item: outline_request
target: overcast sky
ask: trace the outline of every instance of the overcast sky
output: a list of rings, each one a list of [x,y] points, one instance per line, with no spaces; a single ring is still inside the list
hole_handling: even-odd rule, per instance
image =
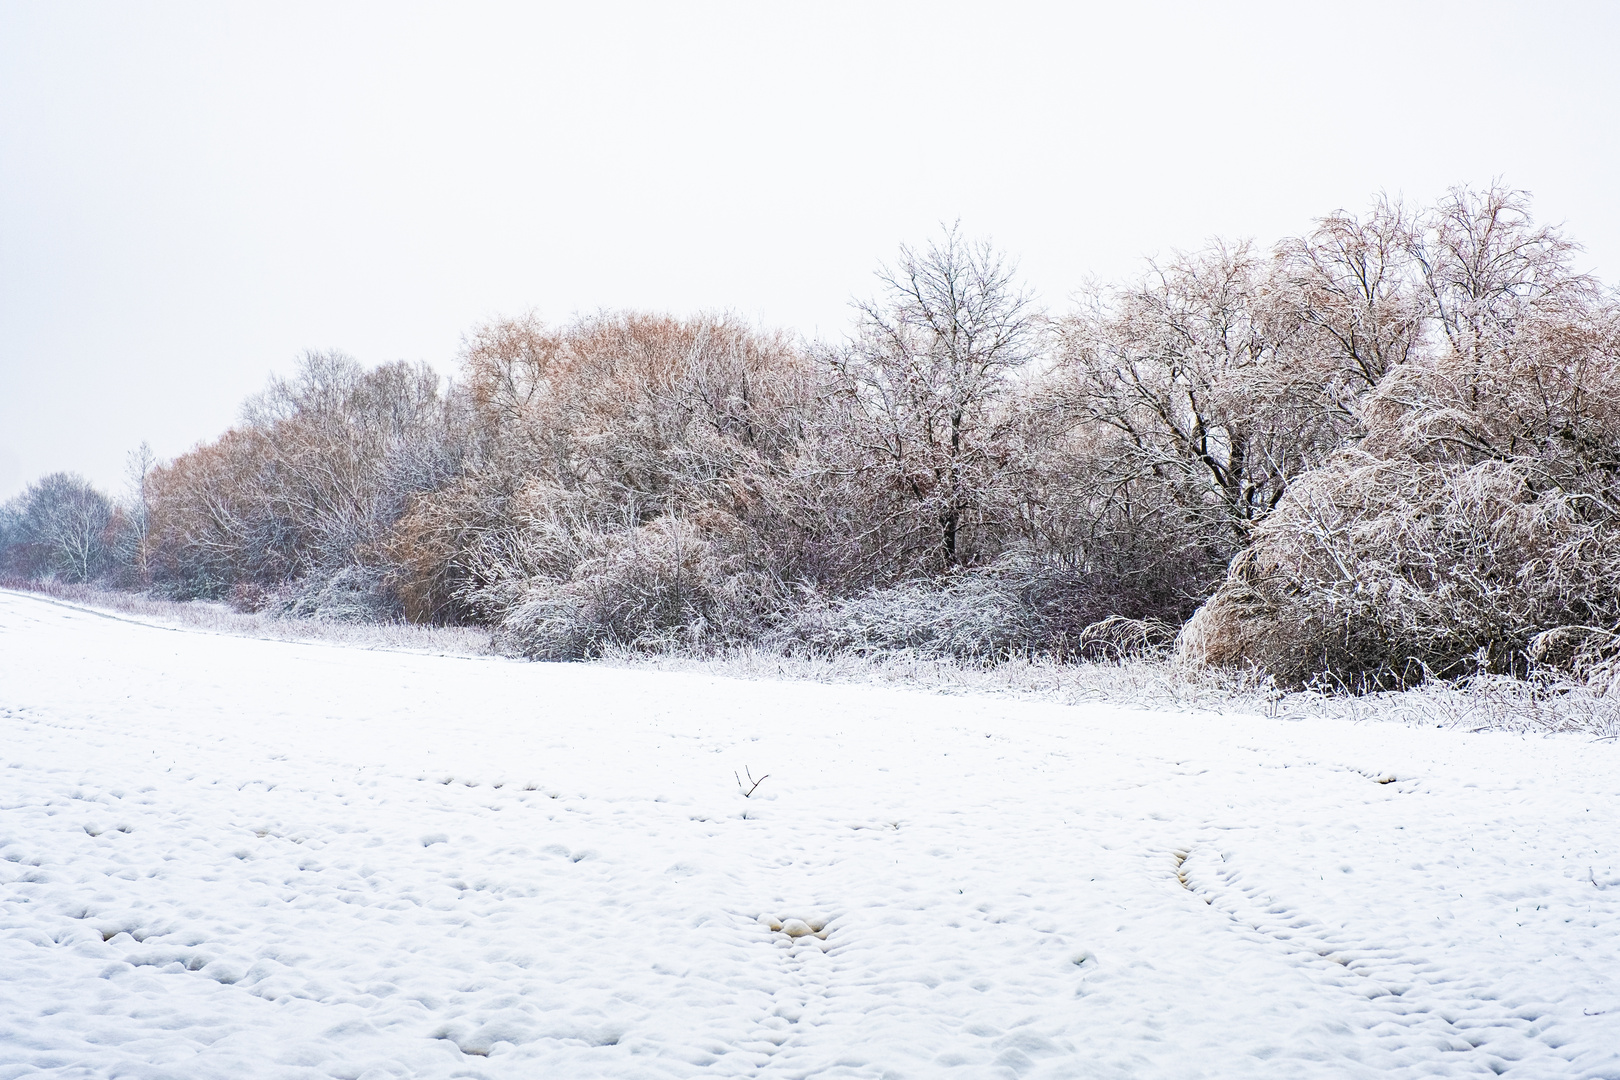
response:
[[[75,470],[110,488],[119,485],[125,452],[145,439],[166,458],[226,429],[243,399],[308,349],[340,348],[368,363],[404,358],[452,371],[462,333],[492,315],[534,310],[549,321],[600,308],[721,309],[822,337],[844,332],[851,294],[870,292],[874,265],[953,219],[1011,252],[1047,305],[1060,308],[1086,277],[1131,274],[1144,256],[1198,245],[1215,234],[1270,242],[1339,207],[1361,209],[1379,189],[1427,202],[1450,185],[1503,179],[1533,193],[1539,219],[1565,223],[1599,274],[1620,281],[1620,3],[945,4],[297,4],[0,2],[0,499],[47,471]]]

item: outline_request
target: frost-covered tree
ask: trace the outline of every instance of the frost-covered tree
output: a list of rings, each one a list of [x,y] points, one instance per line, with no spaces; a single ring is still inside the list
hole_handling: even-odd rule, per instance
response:
[[[108,570],[113,553],[110,531],[114,508],[110,500],[77,473],[53,473],[34,483],[22,494],[9,502],[0,517],[0,542],[7,571],[29,578],[53,578],[76,583],[87,582]]]
[[[986,241],[970,241],[954,226],[922,249],[903,247],[896,265],[880,269],[881,295],[857,305],[859,323],[851,342],[823,353],[843,402],[848,469],[859,472],[863,483],[890,497],[896,510],[918,524],[936,567],[968,566],[987,554],[968,535],[982,520],[987,490],[1006,463],[1008,430],[1003,411],[1015,374],[1039,354],[1042,324],[1029,292],[1018,283],[1015,264]]]
[[[438,376],[424,366],[396,363],[368,369],[340,353],[309,353],[291,379],[278,378],[245,405],[240,423],[220,438],[152,471],[145,481],[150,513],[148,550],[153,576],[163,587],[182,595],[224,596],[238,585],[261,590],[296,581],[316,581],[347,569],[376,566],[375,546],[384,539],[414,493],[438,487],[457,470],[457,444]]]
[[[1188,655],[1213,663],[1259,666],[1293,684],[1326,674],[1351,685],[1398,685],[1434,674],[1523,671],[1535,660],[1591,671],[1620,655],[1620,305],[1570,266],[1575,248],[1556,231],[1534,224],[1522,193],[1456,190],[1422,221],[1412,243],[1430,301],[1423,341],[1381,379],[1360,407],[1363,436],[1298,480],[1235,562],[1225,583],[1185,629]]]
[[[559,655],[680,632],[697,620],[719,637],[760,622],[763,603],[781,586],[773,564],[802,532],[789,511],[795,502],[779,488],[815,405],[811,366],[791,337],[749,327],[729,315],[702,315],[688,319],[638,313],[602,313],[550,328],[531,317],[495,320],[470,334],[463,352],[460,384],[478,441],[473,459],[456,481],[417,498],[392,535],[388,547],[405,583],[407,610],[522,623],[520,647],[537,655]]]

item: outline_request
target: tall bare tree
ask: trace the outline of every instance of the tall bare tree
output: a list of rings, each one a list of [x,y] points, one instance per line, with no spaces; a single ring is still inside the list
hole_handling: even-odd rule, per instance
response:
[[[159,462],[149,444],[144,441],[126,456],[126,491],[117,508],[117,526],[115,542],[115,557],[125,581],[138,587],[150,584],[149,547],[151,498],[150,479]]]
[[[1116,467],[1121,479],[1150,478],[1178,490],[1190,524],[1214,551],[1245,543],[1253,522],[1274,507],[1290,480],[1332,435],[1320,408],[1317,372],[1293,361],[1294,325],[1277,318],[1266,287],[1266,266],[1246,244],[1218,245],[1153,267],[1147,278],[1127,289],[1091,294],[1086,305],[1064,323],[1068,407],[1079,422],[1106,426],[1121,434]]]
[[[7,571],[27,577],[55,577],[71,582],[86,582],[101,575],[111,565],[112,549],[109,527],[113,519],[113,504],[79,474],[53,473],[38,480],[0,512],[0,542]]]
[[[902,246],[898,263],[880,270],[881,295],[857,305],[860,325],[852,342],[825,355],[850,411],[851,435],[860,456],[851,466],[871,473],[874,482],[894,492],[933,523],[937,562],[945,567],[966,565],[976,554],[964,542],[964,533],[981,502],[981,487],[1002,462],[998,410],[1016,372],[1037,356],[1041,324],[1029,293],[1016,280],[1016,266],[987,241],[969,241],[955,225],[922,250]]]
[[[1421,221],[1410,248],[1420,267],[1440,333],[1457,355],[1482,355],[1514,333],[1528,314],[1583,309],[1597,297],[1596,281],[1572,269],[1571,260],[1580,249],[1555,227],[1535,224],[1527,193],[1494,183],[1483,191],[1457,186]]]
[[[1348,414],[1356,401],[1420,346],[1425,320],[1430,311],[1413,253],[1416,225],[1411,214],[1397,201],[1380,196],[1364,217],[1340,210],[1319,220],[1312,233],[1279,243],[1269,288],[1279,318],[1294,320],[1303,331],[1299,345],[1312,350],[1333,404]]]

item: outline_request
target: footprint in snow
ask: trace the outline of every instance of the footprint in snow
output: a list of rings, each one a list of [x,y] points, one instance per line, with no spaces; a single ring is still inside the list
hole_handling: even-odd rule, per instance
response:
[[[774,932],[783,934],[793,944],[807,944],[824,942],[828,938],[827,920],[818,917],[806,919],[791,917],[780,919],[767,915],[761,915],[758,920],[761,925]]]

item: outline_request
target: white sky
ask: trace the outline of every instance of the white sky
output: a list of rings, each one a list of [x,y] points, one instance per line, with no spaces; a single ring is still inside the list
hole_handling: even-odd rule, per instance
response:
[[[953,218],[1019,256],[1027,280],[1056,308],[1089,275],[1126,275],[1145,256],[1222,235],[1271,241],[1340,206],[1360,210],[1380,188],[1426,202],[1451,184],[1503,178],[1534,193],[1540,219],[1564,222],[1606,279],[1619,278],[1620,3],[947,4],[296,4],[0,2],[0,499],[46,471],[69,468],[116,488],[126,451],[145,439],[167,457],[227,428],[243,398],[308,348],[342,348],[366,362],[420,358],[449,373],[462,333],[490,315],[535,310],[551,321],[598,308],[731,309],[750,319],[831,337],[845,330],[850,294],[870,292],[874,265]]]

